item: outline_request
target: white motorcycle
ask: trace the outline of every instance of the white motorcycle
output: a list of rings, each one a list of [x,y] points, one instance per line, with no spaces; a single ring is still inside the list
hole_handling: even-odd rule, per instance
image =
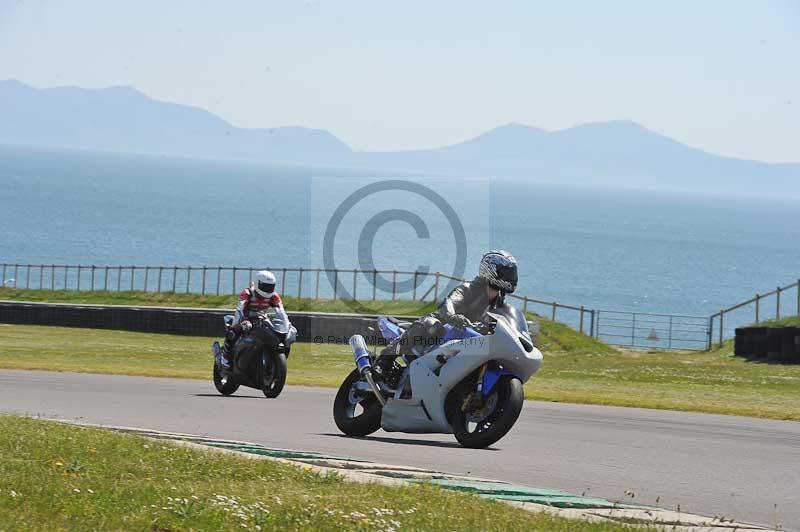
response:
[[[533,344],[524,316],[512,306],[507,304],[486,313],[485,321],[462,330],[444,324],[442,337],[425,340],[431,344],[418,355],[402,355],[395,364],[397,378],[388,382],[374,373],[372,364],[376,356],[368,351],[363,336],[355,335],[349,339],[357,366],[340,386],[334,402],[334,419],[340,431],[351,436],[365,436],[379,429],[410,433],[452,433],[464,447],[483,448],[491,445],[504,436],[515,423],[521,411],[524,399],[523,385],[541,366],[542,354]],[[409,326],[387,317],[379,317],[378,324],[384,339],[393,341]]]

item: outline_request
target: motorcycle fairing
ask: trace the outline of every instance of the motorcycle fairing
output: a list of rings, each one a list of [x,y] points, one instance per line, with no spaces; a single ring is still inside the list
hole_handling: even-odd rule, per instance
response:
[[[421,357],[411,362],[407,371],[412,393],[410,398],[400,399],[405,384],[403,379],[394,397],[389,399],[383,409],[381,424],[384,430],[414,433],[453,433],[445,412],[445,401],[449,392],[467,375],[487,362],[492,362],[502,367],[502,371],[515,376],[525,383],[540,367],[543,355],[535,347],[528,352],[519,340],[520,331],[506,319],[499,319],[492,335],[471,337],[449,341],[431,350]],[[502,375],[495,375],[492,371],[490,390]],[[439,360],[447,360],[444,364]]]

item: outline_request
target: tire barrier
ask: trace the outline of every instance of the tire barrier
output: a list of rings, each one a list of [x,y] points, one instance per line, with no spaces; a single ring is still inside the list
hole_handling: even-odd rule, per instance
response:
[[[762,360],[785,363],[800,363],[800,327],[745,327],[735,329],[734,351],[735,355],[754,360]]]
[[[0,301],[0,323],[122,330],[140,332],[219,337],[224,336],[225,332],[223,317],[233,311],[228,309],[212,309],[168,307],[72,304],[14,301]],[[376,326],[376,315],[315,312],[294,312],[286,310],[291,321],[298,331],[297,340],[303,342],[326,343],[339,343],[347,347],[349,336],[360,333],[372,346],[384,341]],[[535,347],[539,347],[540,325],[536,320],[528,322]],[[418,318],[411,316],[394,316],[401,321],[412,321]]]
[[[123,330],[141,332],[220,337],[225,334],[223,317],[233,311],[226,309],[202,309],[194,308],[69,304],[10,301],[0,301],[0,323]],[[375,316],[352,314],[312,312],[289,312],[289,316],[293,324],[298,329],[298,341],[321,343],[341,343],[346,346],[348,337],[353,334],[361,334],[370,339],[374,339]],[[399,318],[413,320],[413,316]]]

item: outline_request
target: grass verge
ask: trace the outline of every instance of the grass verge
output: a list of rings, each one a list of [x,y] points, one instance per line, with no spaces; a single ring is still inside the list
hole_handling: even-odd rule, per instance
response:
[[[754,363],[732,356],[731,351],[687,352],[594,350],[591,344],[567,346],[572,350],[557,350],[558,344],[554,339],[553,349],[544,348],[545,357],[542,370],[524,387],[527,399],[733,414],[767,418],[800,420],[800,365],[788,366]],[[117,331],[0,324],[0,368],[31,369],[210,379],[212,361],[209,348],[212,338],[192,337]],[[338,387],[353,365],[348,346],[298,343],[293,348],[289,361],[288,383],[293,384]]]
[[[185,530],[501,530],[606,531],[627,529],[615,523],[592,524],[528,512],[473,496],[447,492],[431,486],[390,487],[373,484],[351,484],[334,475],[323,476],[297,467],[266,460],[254,460],[178,446],[137,436],[12,416],[0,416],[0,501],[0,520],[3,530],[143,530],[162,531]]]

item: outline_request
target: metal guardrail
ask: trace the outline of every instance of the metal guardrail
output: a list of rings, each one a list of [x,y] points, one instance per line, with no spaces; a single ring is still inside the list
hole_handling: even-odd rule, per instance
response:
[[[698,316],[597,310],[597,324],[595,337],[611,344],[631,347],[646,348],[695,350],[710,348],[710,318],[706,316]]]
[[[523,310],[568,325],[581,332],[615,345],[675,349],[710,349],[716,339],[720,345],[725,338],[732,337],[737,326],[790,315],[791,298],[787,292],[796,289],[796,312],[800,317],[800,280],[794,283],[781,287],[720,311],[710,316],[692,316],[599,310],[512,294],[507,297],[520,305]],[[209,295],[236,294],[263,267],[96,265],[19,264],[1,263],[2,285],[28,289],[92,291],[134,291],[182,293]],[[379,270],[267,267],[279,277],[280,293],[289,296],[318,299],[341,299],[365,301],[382,299],[399,300],[438,301],[454,284],[465,280],[437,272]]]

